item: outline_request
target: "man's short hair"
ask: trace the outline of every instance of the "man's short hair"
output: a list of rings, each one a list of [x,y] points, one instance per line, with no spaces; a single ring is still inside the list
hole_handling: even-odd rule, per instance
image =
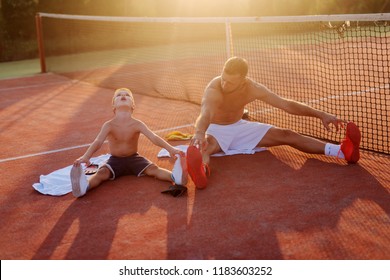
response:
[[[242,58],[238,57],[230,57],[225,63],[223,70],[226,74],[230,74],[234,75],[235,74],[239,74],[244,77],[247,75],[248,71],[248,64],[246,60]]]

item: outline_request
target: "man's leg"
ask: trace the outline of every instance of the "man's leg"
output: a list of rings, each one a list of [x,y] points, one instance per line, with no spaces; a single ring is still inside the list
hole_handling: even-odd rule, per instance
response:
[[[288,145],[303,152],[314,154],[324,154],[325,147],[326,143],[320,140],[307,136],[302,135],[292,130],[287,129],[283,129],[275,127],[271,127],[261,141],[259,142],[258,146],[265,147],[269,147],[283,145]]]
[[[348,163],[355,163],[360,159],[359,148],[361,137],[360,129],[353,123],[349,122],[347,126],[345,139],[338,145],[324,142],[314,138],[302,135],[292,130],[276,128],[275,127],[271,128],[259,143],[258,146],[267,147],[282,145],[288,145],[297,149],[303,152],[315,154],[324,154],[328,156],[332,156],[344,159],[348,161]]]
[[[211,155],[222,151],[217,141],[213,136],[209,135],[206,136],[207,144],[207,145],[205,149],[203,149],[202,153],[203,163],[207,165],[209,164]]]

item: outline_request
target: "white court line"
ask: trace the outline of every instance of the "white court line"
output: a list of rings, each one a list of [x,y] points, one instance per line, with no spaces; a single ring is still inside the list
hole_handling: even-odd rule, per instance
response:
[[[0,159],[0,163],[11,161],[39,156],[44,155],[56,153],[80,148],[88,147],[91,143],[87,144],[85,144],[74,146],[58,149],[46,151],[38,153],[24,155],[22,156]],[[153,132],[158,133],[165,132],[182,128],[191,127],[194,125],[192,124],[185,124],[187,125],[183,125],[170,128],[163,129],[155,131]],[[107,142],[106,140],[105,143]]]
[[[41,84],[32,85],[22,86],[12,87],[1,89],[0,88],[0,92],[10,91],[17,90],[32,88],[36,88],[49,86],[61,84],[74,84],[78,82],[79,81],[71,80],[69,81],[63,81],[53,82]]]

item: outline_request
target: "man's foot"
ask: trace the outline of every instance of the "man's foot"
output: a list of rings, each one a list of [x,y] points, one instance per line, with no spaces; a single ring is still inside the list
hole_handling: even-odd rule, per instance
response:
[[[341,146],[341,150],[343,153],[348,163],[357,163],[360,158],[360,154],[359,149],[361,138],[361,133],[359,129],[353,122],[349,122],[347,125],[345,139],[342,141]]]
[[[72,192],[75,197],[80,197],[84,195],[87,191],[88,185],[88,181],[86,176],[83,171],[81,166],[77,166],[73,166],[70,173],[72,188]]]
[[[187,162],[188,172],[196,187],[199,188],[206,188],[207,186],[206,166],[203,164],[202,157],[200,150],[195,146],[189,146],[187,150]]]
[[[181,185],[185,186],[188,182],[188,171],[187,169],[186,156],[176,155],[177,158],[175,162],[174,166],[172,170],[172,178],[176,185]]]
[[[242,119],[246,120],[249,119],[249,110],[245,108],[242,116]]]

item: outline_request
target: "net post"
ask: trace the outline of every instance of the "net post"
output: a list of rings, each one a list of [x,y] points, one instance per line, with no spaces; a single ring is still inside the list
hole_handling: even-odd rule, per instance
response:
[[[225,23],[226,41],[227,58],[229,58],[233,56],[234,55],[233,50],[233,42],[232,38],[231,25],[229,19],[227,18]]]
[[[46,68],[45,55],[43,39],[42,20],[40,15],[38,12],[35,17],[36,30],[37,34],[37,38],[39,55],[40,61],[41,73],[46,73]]]

